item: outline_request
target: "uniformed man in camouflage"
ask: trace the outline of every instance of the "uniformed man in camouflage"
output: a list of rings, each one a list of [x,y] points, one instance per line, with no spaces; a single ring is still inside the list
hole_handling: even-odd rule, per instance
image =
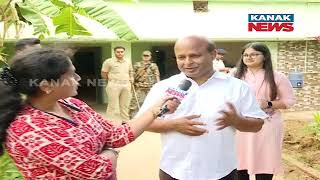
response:
[[[131,99],[131,83],[133,80],[133,70],[132,66],[131,61],[124,58],[125,48],[121,46],[114,47],[114,53],[115,57],[105,60],[102,66],[101,73],[102,78],[106,79],[108,83],[106,89],[107,96],[108,98],[107,117],[116,123],[120,124],[128,120],[129,120],[129,107]]]
[[[144,51],[142,54],[142,61],[135,63],[133,67],[134,71],[134,82],[135,94],[133,94],[133,96],[131,100],[130,109],[130,116],[133,117],[138,110],[138,106],[137,101],[138,100],[140,106],[142,104],[146,96],[150,90],[153,85],[154,84],[160,81],[160,75],[158,67],[156,64],[151,62],[152,56],[152,55],[150,51]]]

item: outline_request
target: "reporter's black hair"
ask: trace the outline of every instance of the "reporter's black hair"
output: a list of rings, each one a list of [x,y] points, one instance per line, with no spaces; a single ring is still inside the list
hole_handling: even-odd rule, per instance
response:
[[[40,44],[40,39],[36,38],[23,38],[25,39],[21,39],[16,42],[15,46],[15,50],[17,51],[21,51],[25,49],[27,47],[25,46],[30,46]]]

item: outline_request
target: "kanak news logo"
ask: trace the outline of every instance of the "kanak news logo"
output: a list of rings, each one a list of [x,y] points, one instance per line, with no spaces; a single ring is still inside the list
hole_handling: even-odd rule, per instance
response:
[[[248,14],[248,31],[251,32],[255,31],[262,32],[274,32],[272,31],[279,32],[292,32],[294,29],[294,14]]]
[[[187,91],[184,91],[180,89],[176,88],[169,88],[166,90],[166,94],[169,96],[173,96],[179,100],[180,101],[188,94]]]

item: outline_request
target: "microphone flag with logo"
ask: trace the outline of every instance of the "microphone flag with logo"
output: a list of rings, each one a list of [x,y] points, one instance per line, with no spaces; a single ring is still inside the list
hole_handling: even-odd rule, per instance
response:
[[[166,93],[168,96],[172,96],[176,98],[180,101],[187,95],[187,91],[188,91],[192,84],[189,80],[185,79],[186,80],[181,81],[178,86],[177,88],[168,88],[166,91]],[[167,107],[166,103],[161,109],[160,113],[156,116],[160,117],[169,112],[171,110]]]

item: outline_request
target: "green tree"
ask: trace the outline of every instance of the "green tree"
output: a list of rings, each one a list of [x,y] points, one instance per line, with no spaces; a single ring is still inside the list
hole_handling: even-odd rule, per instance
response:
[[[89,36],[91,35],[83,25],[79,23],[76,14],[82,15],[92,19],[100,23],[106,27],[114,32],[120,39],[128,41],[133,41],[138,39],[134,33],[122,18],[112,9],[108,5],[108,3],[102,0],[25,0],[22,2],[17,2],[17,9],[19,13],[20,11],[22,17],[28,22],[32,24],[35,30],[35,34],[42,36],[49,35],[48,28],[44,17],[49,17],[53,22],[56,28],[55,31],[56,34],[62,33],[66,33],[70,36],[77,35],[82,35]]]
[[[14,25],[17,33],[18,32],[19,32],[21,27],[21,23],[19,20],[17,12],[14,6],[13,0],[0,0],[0,20],[1,24],[0,29],[2,29],[2,33],[0,35],[0,67],[4,65],[6,62],[5,58],[5,54],[1,51],[3,51],[4,40],[8,29],[10,25]]]
[[[75,35],[90,36],[90,32],[79,22],[77,15],[82,15],[98,22],[115,33],[121,40],[130,41],[139,40],[135,34],[121,17],[113,9],[109,7],[107,2],[103,0],[0,0],[0,22],[3,22],[3,32],[0,36],[0,53],[3,46],[5,35],[10,25],[14,25],[16,29],[16,33],[17,39],[22,26],[22,22],[25,22],[33,26],[35,35],[37,35],[41,40],[47,36],[51,35],[48,26],[48,19],[52,22],[55,27],[55,34],[65,33],[70,37]],[[0,60],[4,60],[3,55],[0,55]]]

